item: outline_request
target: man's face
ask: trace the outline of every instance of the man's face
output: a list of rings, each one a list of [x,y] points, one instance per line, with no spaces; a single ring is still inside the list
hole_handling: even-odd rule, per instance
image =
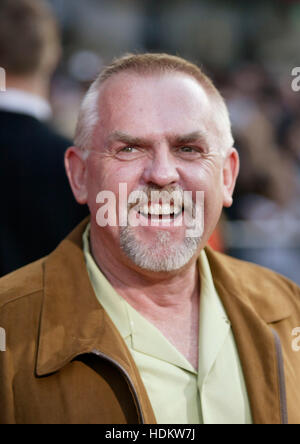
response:
[[[105,82],[100,94],[100,120],[94,136],[93,149],[87,160],[87,183],[88,203],[91,213],[92,235],[116,257],[126,257],[130,264],[153,271],[169,271],[183,267],[204,247],[216,225],[225,202],[223,176],[224,159],[221,153],[221,141],[217,140],[213,119],[217,119],[217,113],[203,89],[195,80],[184,74],[172,74],[145,76],[122,72]],[[193,238],[186,237],[187,228],[184,222],[178,226],[174,223],[176,218],[172,214],[170,223],[165,226],[161,224],[142,223],[139,227],[130,226],[125,227],[113,226],[99,227],[96,221],[96,215],[100,205],[96,203],[96,197],[100,191],[107,190],[113,192],[117,199],[117,222],[119,222],[119,208],[118,203],[120,182],[127,185],[127,198],[133,191],[142,190],[150,197],[150,190],[191,192],[195,203],[196,191],[204,192],[204,231],[201,236]],[[147,214],[147,210],[137,206],[134,216],[144,222],[155,215]],[[149,214],[155,211],[150,198],[147,206]]]

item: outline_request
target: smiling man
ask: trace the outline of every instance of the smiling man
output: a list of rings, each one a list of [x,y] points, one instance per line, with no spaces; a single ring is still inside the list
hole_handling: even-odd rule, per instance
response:
[[[91,215],[48,257],[0,280],[0,324],[6,331],[6,352],[0,355],[0,423],[131,423],[208,424],[295,423],[300,421],[300,395],[293,390],[300,382],[300,357],[291,348],[292,330],[300,324],[300,290],[295,284],[268,270],[215,253],[206,244],[216,226],[224,206],[230,206],[239,166],[238,154],[234,148],[227,109],[221,95],[198,67],[180,58],[163,54],[126,55],[105,68],[88,92],[81,108],[74,144],[66,153],[66,169],[76,201],[89,206]],[[103,209],[104,204],[114,223],[106,223]],[[190,232],[191,223],[201,229]]]

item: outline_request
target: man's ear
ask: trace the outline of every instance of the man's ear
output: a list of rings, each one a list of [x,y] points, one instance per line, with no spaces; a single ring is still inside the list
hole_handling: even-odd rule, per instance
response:
[[[223,171],[223,203],[224,207],[230,207],[233,201],[232,197],[236,182],[237,177],[239,172],[239,167],[240,165],[238,152],[235,148],[231,148],[227,154],[226,152],[226,157],[224,162]]]
[[[65,154],[65,166],[68,178],[74,195],[77,202],[81,204],[86,204],[88,196],[87,189],[87,169],[86,160],[84,157],[84,153],[79,148],[75,147],[70,147]]]

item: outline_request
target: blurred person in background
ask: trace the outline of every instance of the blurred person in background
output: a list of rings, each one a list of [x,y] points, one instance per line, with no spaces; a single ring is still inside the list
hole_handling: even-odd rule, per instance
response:
[[[1,199],[0,240],[0,277],[49,253],[87,213],[86,208],[77,204],[69,187],[63,164],[64,152],[73,143],[54,131],[49,124],[51,117],[51,108],[49,103],[50,81],[61,55],[60,37],[56,20],[47,4],[40,0],[0,0],[0,66],[6,70],[6,92],[0,92],[0,185],[2,193]]]

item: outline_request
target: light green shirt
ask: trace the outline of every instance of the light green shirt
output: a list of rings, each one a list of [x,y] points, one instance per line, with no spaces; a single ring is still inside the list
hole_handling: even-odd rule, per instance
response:
[[[247,392],[237,350],[229,321],[221,302],[215,289],[209,265],[203,249],[198,260],[201,280],[199,339],[199,367],[197,372],[183,355],[177,350],[155,326],[141,315],[116,292],[97,266],[90,252],[89,241],[89,225],[83,236],[84,252],[88,273],[97,298],[108,314],[121,334],[133,356],[145,386],[157,420],[158,424],[248,424],[252,422]]]

